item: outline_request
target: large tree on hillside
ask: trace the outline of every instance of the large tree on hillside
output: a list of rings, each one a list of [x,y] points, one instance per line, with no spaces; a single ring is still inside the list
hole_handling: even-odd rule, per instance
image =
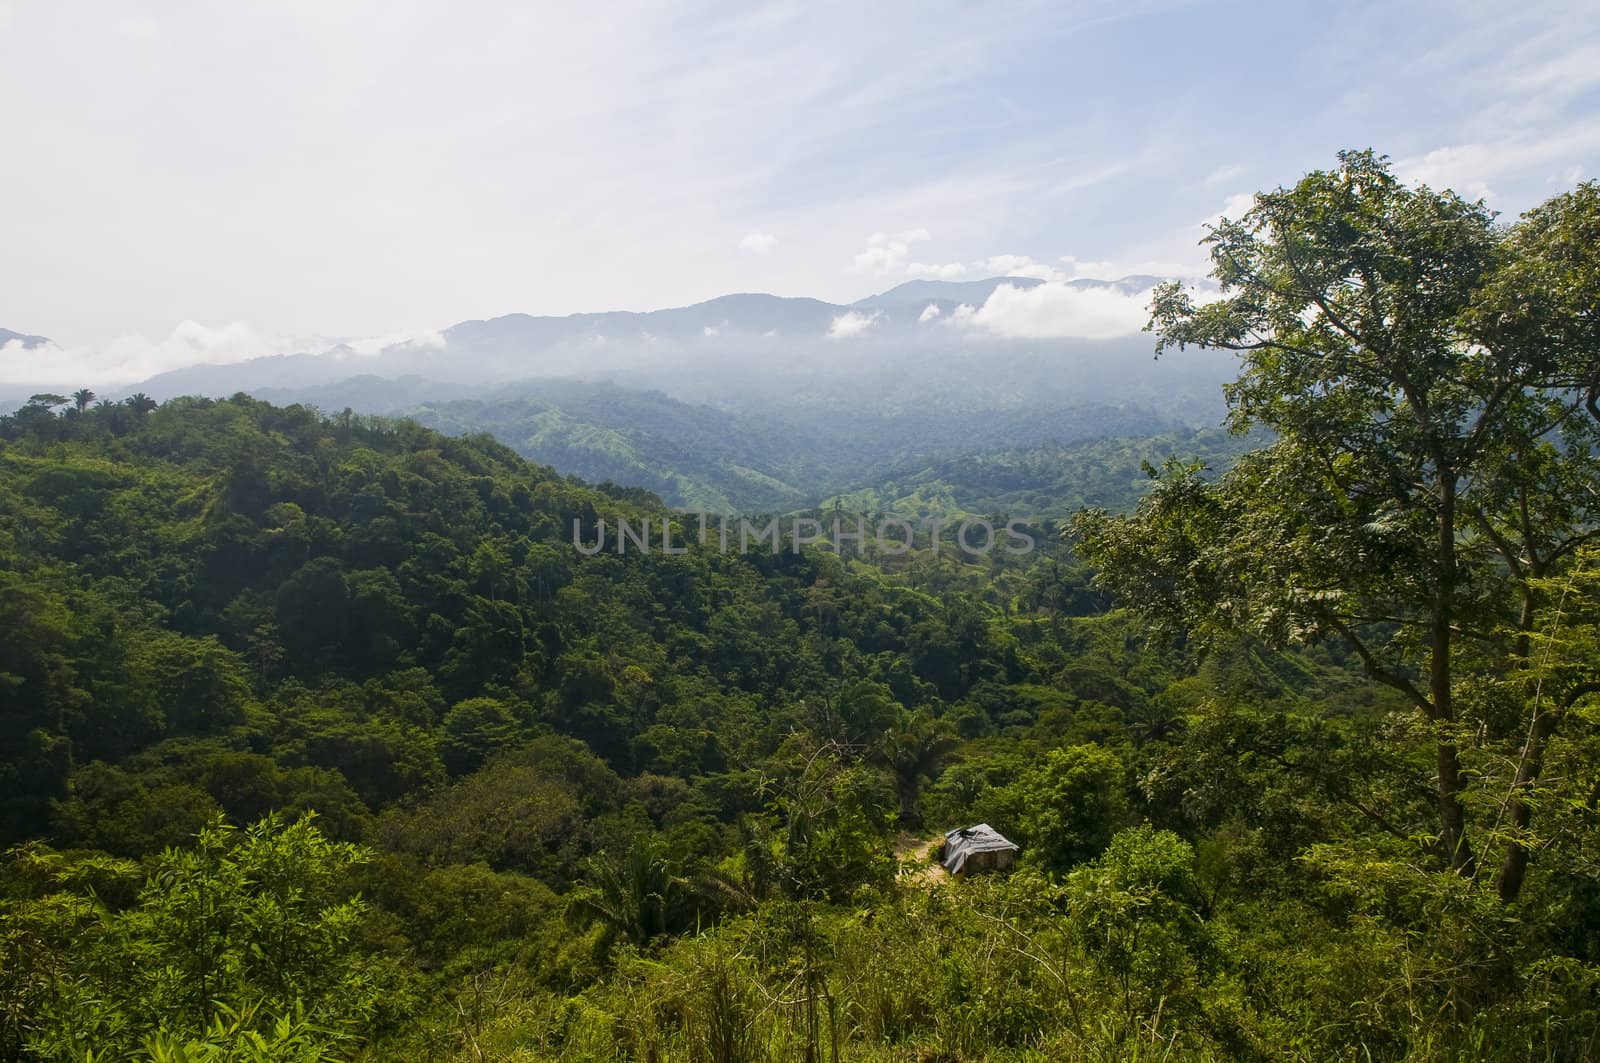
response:
[[[1484,696],[1485,678],[1528,671],[1529,640],[1551,609],[1539,582],[1563,569],[1600,522],[1600,464],[1593,455],[1600,423],[1584,414],[1591,396],[1578,350],[1594,324],[1573,283],[1560,294],[1522,289],[1552,275],[1595,277],[1596,249],[1538,237],[1557,224],[1536,210],[1518,226],[1502,227],[1482,204],[1403,183],[1372,152],[1349,152],[1329,171],[1311,173],[1292,187],[1258,195],[1242,219],[1221,221],[1207,238],[1222,298],[1203,304],[1178,283],[1158,288],[1151,309],[1160,351],[1192,345],[1238,351],[1243,371],[1227,391],[1232,428],[1267,427],[1277,439],[1212,484],[1175,465],[1130,519],[1090,511],[1075,524],[1084,554],[1101,569],[1101,581],[1146,614],[1193,635],[1242,632],[1279,644],[1333,637],[1350,646],[1372,678],[1396,690],[1415,710],[1436,778],[1438,851],[1450,869],[1473,874],[1478,860],[1468,822],[1464,755],[1500,742],[1511,752],[1473,767],[1472,776],[1511,787],[1501,895],[1515,898],[1527,856],[1528,789],[1536,785],[1541,749],[1558,722],[1524,685],[1501,683]],[[1497,781],[1490,761],[1518,766]]]

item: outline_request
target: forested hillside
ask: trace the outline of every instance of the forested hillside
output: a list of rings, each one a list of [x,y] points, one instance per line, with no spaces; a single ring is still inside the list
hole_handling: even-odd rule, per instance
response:
[[[823,509],[837,505],[851,511],[886,512],[957,519],[966,515],[1022,514],[1027,519],[1062,520],[1090,506],[1117,512],[1130,511],[1153,484],[1148,470],[1175,458],[1200,463],[1213,472],[1225,471],[1237,457],[1260,445],[1261,438],[1210,429],[1107,437],[971,453],[925,465],[919,461],[906,462],[878,473],[870,484],[823,501]]]
[[[1100,475],[1058,489],[1086,510],[1033,553],[964,553],[943,540],[908,551],[721,551],[645,490],[586,487],[482,435],[450,437],[419,425],[236,399],[105,402],[43,395],[0,427],[0,1058],[28,1060],[523,1060],[1586,1059],[1600,1048],[1600,522],[1595,316],[1600,189],[1588,184],[1509,227],[1455,196],[1400,185],[1371,154],[1269,194],[1213,237],[1222,301],[1159,288],[1154,309],[1163,343],[1238,351],[1243,371],[1228,395],[1237,438],[1177,437],[1148,492],[1122,491],[1133,450],[1095,443]],[[1022,846],[1015,872],[949,881],[923,855],[942,831],[988,822]],[[572,532],[649,519],[688,551],[575,551]],[[984,509],[1022,506],[997,462],[937,471]],[[1250,448],[1224,472],[1186,460],[1235,446]],[[900,487],[866,500],[876,510],[909,497]]]
[[[364,377],[325,387],[257,390],[255,396],[268,401],[406,417],[450,435],[489,433],[523,456],[587,480],[643,487],[671,506],[727,513],[809,508],[847,491],[864,507],[895,501],[902,482],[944,482],[973,513],[1005,508],[1034,517],[1063,517],[1081,506],[1084,497],[1120,508],[1136,499],[1141,485],[1140,459],[1168,457],[1177,450],[1225,463],[1245,446],[1213,430],[1193,439],[1196,430],[1148,405],[1088,401],[1062,396],[934,402],[930,394],[899,408],[855,398],[774,404],[752,399],[719,406],[683,401],[660,391],[574,380],[527,381],[497,390],[491,398],[423,398],[428,382]],[[1214,409],[1183,411],[1197,423],[1215,423]],[[1130,441],[1159,435],[1164,437],[1148,446]]]

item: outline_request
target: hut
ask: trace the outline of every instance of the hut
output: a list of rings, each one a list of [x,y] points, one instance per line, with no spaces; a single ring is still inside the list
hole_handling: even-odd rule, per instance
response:
[[[961,876],[977,871],[1002,870],[1012,867],[1020,848],[986,823],[946,832],[942,863],[945,869],[951,876]]]

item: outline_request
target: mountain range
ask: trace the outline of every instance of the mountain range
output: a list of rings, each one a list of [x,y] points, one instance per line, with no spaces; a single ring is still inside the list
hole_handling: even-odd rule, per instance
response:
[[[1004,334],[972,325],[1000,299],[1088,297],[1122,312],[1142,313],[1143,298],[1160,278],[1132,277],[1051,283],[1015,276],[963,282],[914,280],[849,304],[755,293],[732,294],[679,308],[540,316],[517,313],[459,324],[365,354],[348,345],[164,372],[128,389],[164,400],[180,395],[225,396],[243,391],[275,403],[407,417],[449,433],[489,432],[524,455],[568,474],[652,490],[672,505],[728,511],[795,509],[838,497],[894,501],[910,483],[922,505],[981,507],[997,500],[971,480],[999,464],[1043,488],[1062,480],[1045,466],[1086,441],[1163,435],[1179,439],[1216,424],[1222,409],[1220,384],[1234,375],[1232,358],[1205,352],[1156,362],[1149,337],[1135,334],[1100,338]],[[33,351],[49,341],[12,333]],[[1016,484],[1012,500],[1040,496]],[[967,483],[959,498],[948,478]]]

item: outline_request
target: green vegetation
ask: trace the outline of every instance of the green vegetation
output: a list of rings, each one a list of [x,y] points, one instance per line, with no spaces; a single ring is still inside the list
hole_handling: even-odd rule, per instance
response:
[[[1371,155],[1349,155],[1218,229],[1213,244],[1226,299],[1201,306],[1173,287],[1154,306],[1165,342],[1238,348],[1244,369],[1229,398],[1239,436],[1084,444],[1085,477],[1061,470],[1062,497],[1090,505],[1063,542],[1026,556],[939,551],[578,555],[573,524],[675,518],[648,492],[565,479],[489,438],[249,400],[95,403],[93,394],[41,395],[0,426],[0,1059],[30,1060],[1572,1060],[1600,1052],[1600,372],[1599,190],[1590,184],[1503,228],[1478,205],[1397,184]],[[989,821],[1023,846],[1016,872],[951,883],[910,857],[942,829]],[[1022,507],[1002,458],[901,480],[869,504],[886,507],[939,480],[955,513]],[[1174,455],[1144,489],[1126,470]]]
[[[1124,408],[1089,402],[994,403],[934,408],[882,409],[815,402],[733,412],[609,384],[545,381],[507,389],[520,394],[492,400],[466,399],[407,407],[403,415],[448,434],[489,433],[529,459],[590,481],[643,486],[674,507],[720,513],[787,511],[835,501],[861,512],[883,509],[911,516],[1010,513],[1031,519],[1062,518],[1084,505],[1129,506],[1146,484],[1139,463],[1178,454],[1224,464],[1247,447],[1219,431],[1183,431],[1146,440],[1173,427],[1171,418],[1146,407]]]
[[[1146,470],[1175,457],[1198,462],[1219,472],[1260,443],[1258,437],[1230,435],[1218,428],[1129,437],[1123,436],[994,451],[958,457],[921,467],[920,463],[876,475],[873,485],[825,500],[823,508],[839,506],[850,512],[885,512],[920,518],[940,517],[950,521],[993,514],[1015,515],[1031,520],[1063,519],[1085,508],[1102,508],[1116,513],[1132,509],[1153,483]]]
[[[465,400],[426,404],[406,410],[406,417],[450,434],[490,433],[528,458],[593,482],[611,481],[645,487],[675,506],[722,513],[794,507],[805,502],[805,484],[819,473],[809,453],[815,441],[804,438],[786,438],[783,430],[710,408],[676,401],[658,392],[637,392],[613,386],[550,383],[538,388],[534,395],[497,401]]]

